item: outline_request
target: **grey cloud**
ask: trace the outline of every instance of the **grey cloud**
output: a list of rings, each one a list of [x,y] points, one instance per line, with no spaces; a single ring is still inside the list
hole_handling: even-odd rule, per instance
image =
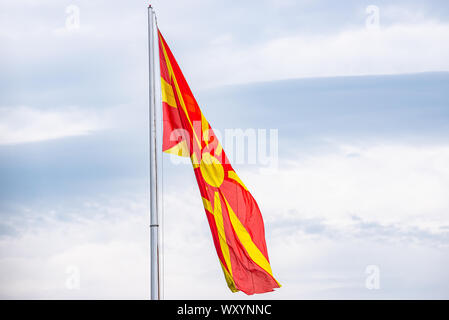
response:
[[[352,224],[344,227],[337,226],[323,218],[300,218],[301,214],[295,211],[291,211],[288,218],[280,218],[270,222],[269,230],[271,235],[278,235],[282,233],[291,234],[300,233],[319,238],[326,238],[333,239],[337,241],[356,241],[363,240],[389,244],[390,243],[417,244],[439,247],[449,247],[449,232],[444,228],[439,232],[433,232],[418,226],[403,226],[398,223],[384,223],[380,221],[369,221],[355,215],[351,215]],[[295,215],[299,217],[291,217]]]

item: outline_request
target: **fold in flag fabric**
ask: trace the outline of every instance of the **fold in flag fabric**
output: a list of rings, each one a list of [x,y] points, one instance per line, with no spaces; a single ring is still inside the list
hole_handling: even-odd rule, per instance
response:
[[[163,151],[169,153],[185,157],[190,157],[202,199],[218,257],[228,286],[232,292],[242,291],[247,294],[263,293],[281,287],[273,276],[269,261],[265,239],[264,223],[258,205],[229,162],[222,147],[200,109],[171,51],[162,35],[158,29],[163,113]]]

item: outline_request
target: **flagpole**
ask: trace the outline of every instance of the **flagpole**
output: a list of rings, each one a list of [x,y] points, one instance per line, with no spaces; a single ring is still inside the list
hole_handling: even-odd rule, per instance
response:
[[[151,300],[160,300],[160,282],[161,274],[159,234],[159,214],[158,209],[160,206],[158,202],[160,198],[160,189],[158,183],[158,160],[156,131],[156,90],[155,37],[155,13],[151,5],[148,7],[149,65],[149,115],[150,165],[150,261],[151,295],[150,293]]]

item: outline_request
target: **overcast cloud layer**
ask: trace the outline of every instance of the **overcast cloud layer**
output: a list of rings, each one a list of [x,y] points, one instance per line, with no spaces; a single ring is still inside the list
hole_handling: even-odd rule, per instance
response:
[[[313,298],[449,298],[449,233],[449,131],[449,6],[443,1],[347,1],[343,4],[326,1],[178,1],[153,1],[159,24],[211,126],[224,134],[227,129],[276,129],[279,137],[277,166],[267,171],[267,163],[239,164],[234,166],[258,202],[264,216],[268,249],[274,274],[283,285],[281,290],[254,298],[308,299]],[[0,3],[0,210],[0,298],[149,298],[148,180],[148,77],[146,1],[112,3],[108,1],[4,0]],[[190,165],[174,165],[166,155],[164,159],[164,298],[247,298],[243,293],[233,294],[225,286]],[[373,269],[380,273],[379,288],[366,288]],[[73,25],[73,13],[79,12],[79,25]],[[373,12],[379,12],[379,24],[375,23]],[[231,160],[237,151],[226,149]]]

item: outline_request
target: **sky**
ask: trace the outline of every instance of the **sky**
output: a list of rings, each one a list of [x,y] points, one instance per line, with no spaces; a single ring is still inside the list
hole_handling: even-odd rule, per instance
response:
[[[249,297],[228,290],[218,261],[191,166],[163,155],[163,297],[169,299],[448,299],[449,291],[449,147],[449,5],[444,1],[303,1],[281,0],[251,1],[156,1],[152,1],[159,27],[174,54],[206,118],[217,132],[238,174],[258,202],[265,222],[267,247],[273,272],[282,287],[274,292]],[[149,201],[147,1],[114,2],[108,1],[0,0],[0,299],[147,299],[149,295]],[[256,144],[247,144],[243,160],[228,135],[238,130],[256,134]]]

